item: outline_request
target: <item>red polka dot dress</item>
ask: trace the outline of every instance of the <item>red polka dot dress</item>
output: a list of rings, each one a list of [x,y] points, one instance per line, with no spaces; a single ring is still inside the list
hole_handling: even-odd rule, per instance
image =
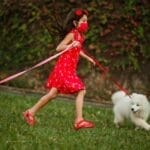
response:
[[[46,87],[49,89],[53,87],[57,88],[59,92],[64,94],[75,93],[83,89],[85,89],[85,87],[83,83],[77,75],[76,71],[78,62],[81,49],[76,47],[77,48],[73,48],[68,51],[64,53],[59,57],[53,70],[50,74],[46,84]],[[74,40],[78,41],[82,44],[84,40],[84,38],[82,37],[77,29],[73,29],[71,32],[74,36]]]

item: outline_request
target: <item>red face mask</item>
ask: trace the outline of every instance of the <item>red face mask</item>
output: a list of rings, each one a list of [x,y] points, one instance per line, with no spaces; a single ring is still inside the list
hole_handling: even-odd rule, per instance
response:
[[[87,31],[88,29],[88,23],[87,22],[84,22],[80,23],[80,24],[77,28],[79,32],[83,32],[83,33]]]

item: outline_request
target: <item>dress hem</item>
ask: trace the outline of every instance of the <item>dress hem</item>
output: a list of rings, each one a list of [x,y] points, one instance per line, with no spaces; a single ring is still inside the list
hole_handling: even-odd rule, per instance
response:
[[[83,88],[75,90],[71,92],[65,92],[61,91],[58,87],[53,86],[51,87],[44,87],[47,89],[51,90],[52,88],[56,88],[58,91],[58,93],[63,94],[73,94],[77,93],[82,90],[86,90],[86,88]]]

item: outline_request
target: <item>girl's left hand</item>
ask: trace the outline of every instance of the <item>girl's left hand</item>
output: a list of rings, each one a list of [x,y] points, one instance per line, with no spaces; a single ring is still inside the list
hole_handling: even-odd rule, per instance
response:
[[[95,67],[96,63],[93,59],[90,59],[90,61]]]

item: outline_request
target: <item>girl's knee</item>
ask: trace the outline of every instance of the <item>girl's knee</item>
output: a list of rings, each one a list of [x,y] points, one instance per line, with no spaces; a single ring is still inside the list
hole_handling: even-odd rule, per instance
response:
[[[78,92],[84,95],[86,94],[86,90],[84,89],[82,90],[81,90]]]
[[[48,96],[49,99],[53,99],[58,95],[55,93],[49,93]]]
[[[57,89],[52,89],[47,95],[48,98],[51,99],[55,98],[57,95]]]

